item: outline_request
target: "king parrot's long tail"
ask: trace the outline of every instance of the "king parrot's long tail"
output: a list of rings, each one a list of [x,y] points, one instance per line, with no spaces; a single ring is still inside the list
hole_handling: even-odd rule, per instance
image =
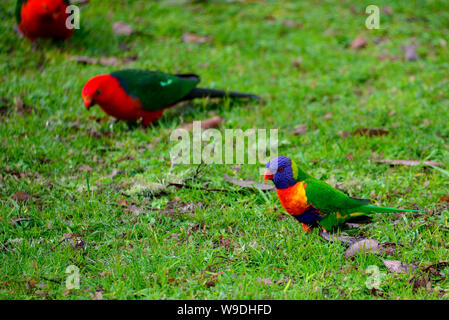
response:
[[[181,99],[182,101],[191,100],[197,98],[202,98],[206,97],[215,98],[233,97],[238,98],[248,98],[257,100],[261,100],[261,98],[255,94],[251,94],[232,91],[228,91],[216,89],[199,88],[195,88],[186,96]]]

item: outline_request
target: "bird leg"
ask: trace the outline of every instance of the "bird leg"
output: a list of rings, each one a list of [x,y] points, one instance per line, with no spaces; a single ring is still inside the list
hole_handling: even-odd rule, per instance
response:
[[[303,223],[302,222],[302,227],[306,233],[309,233],[312,229],[312,228]]]

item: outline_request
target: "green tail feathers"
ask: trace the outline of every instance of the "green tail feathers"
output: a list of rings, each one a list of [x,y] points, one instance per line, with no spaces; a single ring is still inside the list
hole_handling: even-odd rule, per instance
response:
[[[414,210],[395,208],[386,207],[372,206],[367,205],[357,208],[357,209],[355,213],[366,213],[364,214],[373,213],[385,213],[404,212],[412,212],[419,213],[419,212],[423,213],[426,211],[420,210]]]

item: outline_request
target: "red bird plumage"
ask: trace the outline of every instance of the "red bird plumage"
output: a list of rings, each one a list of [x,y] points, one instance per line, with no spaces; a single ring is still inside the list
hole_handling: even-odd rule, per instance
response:
[[[82,91],[82,95],[85,107],[89,109],[93,103],[97,104],[109,115],[117,119],[128,121],[134,121],[141,119],[144,126],[148,126],[152,122],[157,120],[161,117],[164,110],[160,110],[150,111],[144,110],[140,101],[138,98],[134,98],[126,93],[116,78],[108,74],[96,76],[87,82]]]
[[[73,30],[66,27],[66,22],[70,14],[66,12],[68,4],[67,0],[18,0],[16,11],[19,28],[25,37],[34,42],[38,38],[45,38],[68,39],[72,36]]]

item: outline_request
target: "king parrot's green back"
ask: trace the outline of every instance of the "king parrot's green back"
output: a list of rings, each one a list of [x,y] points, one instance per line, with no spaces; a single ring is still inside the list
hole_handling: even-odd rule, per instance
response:
[[[173,75],[157,71],[129,70],[122,70],[111,73],[110,75],[116,78],[126,93],[134,98],[138,98],[142,105],[143,109],[150,111],[157,111],[169,106],[179,101],[191,92],[197,85],[200,81],[199,77],[195,75]]]
[[[22,5],[28,1],[29,0],[17,0],[15,13],[16,15],[16,19],[18,24],[20,24],[21,20],[21,9]]]

